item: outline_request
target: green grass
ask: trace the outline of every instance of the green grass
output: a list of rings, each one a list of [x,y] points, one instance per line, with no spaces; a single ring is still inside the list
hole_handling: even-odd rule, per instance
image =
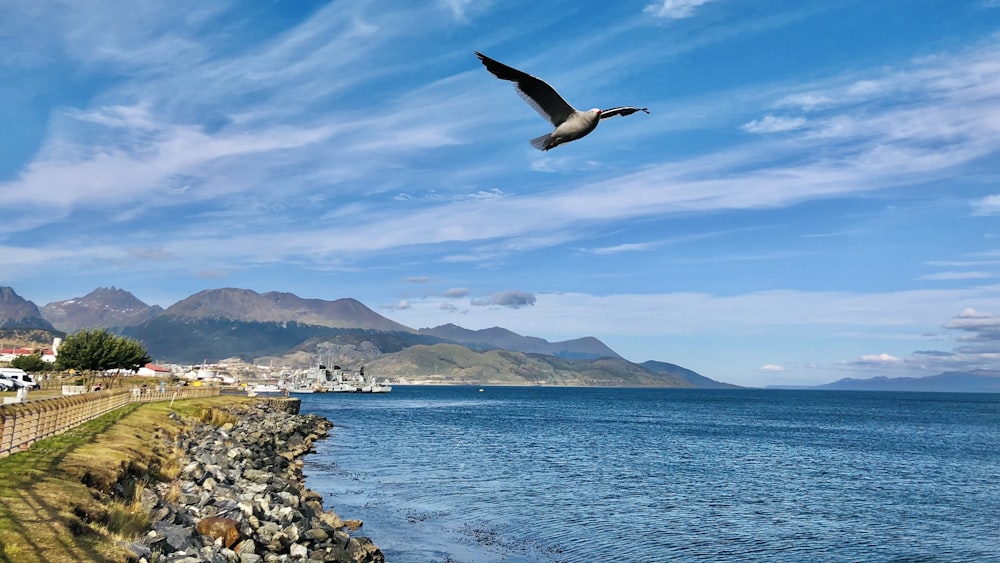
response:
[[[189,420],[223,420],[212,407],[241,399],[232,396],[176,401],[172,409],[167,403],[133,403],[61,434],[38,442],[25,451],[0,459],[0,563],[104,561],[126,561],[129,553],[116,545],[116,541],[134,538],[149,526],[149,516],[142,512],[137,501],[141,486],[150,480],[170,480],[179,473],[178,452],[165,445],[162,438],[175,436],[184,426],[166,416],[173,410]],[[125,494],[116,496],[113,491],[117,482],[124,484]]]

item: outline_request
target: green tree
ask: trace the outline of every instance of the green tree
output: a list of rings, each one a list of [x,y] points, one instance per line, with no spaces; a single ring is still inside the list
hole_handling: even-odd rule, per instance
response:
[[[36,373],[53,369],[53,365],[43,360],[39,354],[32,354],[19,356],[10,362],[11,367],[18,368],[30,373]]]
[[[104,329],[94,329],[92,330],[83,330],[68,336],[58,349],[57,362],[61,368],[82,371],[102,372],[109,370],[136,370],[151,361],[146,349],[135,340],[114,335]]]

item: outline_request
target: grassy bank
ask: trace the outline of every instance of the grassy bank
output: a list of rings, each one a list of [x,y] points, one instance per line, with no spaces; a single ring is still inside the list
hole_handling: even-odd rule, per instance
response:
[[[0,562],[23,563],[31,562],[126,561],[129,555],[117,542],[140,534],[148,524],[148,517],[139,507],[137,491],[144,482],[174,478],[179,471],[177,453],[163,446],[162,436],[174,436],[183,429],[183,424],[170,419],[169,412],[176,412],[185,418],[212,419],[214,406],[244,399],[227,396],[174,402],[172,409],[168,403],[134,403],[59,435],[37,442],[29,450],[0,459]]]

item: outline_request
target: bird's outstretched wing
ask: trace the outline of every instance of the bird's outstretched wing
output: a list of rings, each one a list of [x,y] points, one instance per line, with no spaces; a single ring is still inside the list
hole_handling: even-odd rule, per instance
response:
[[[621,107],[617,107],[606,110],[601,110],[600,118],[603,119],[620,115],[621,116],[627,116],[637,112],[642,111],[649,114],[648,108],[639,108],[631,106],[623,106]]]
[[[518,92],[541,116],[551,122],[553,126],[557,126],[564,122],[576,110],[558,94],[556,90],[542,80],[492,59],[476,51],[475,53],[487,70],[500,79],[514,82]]]

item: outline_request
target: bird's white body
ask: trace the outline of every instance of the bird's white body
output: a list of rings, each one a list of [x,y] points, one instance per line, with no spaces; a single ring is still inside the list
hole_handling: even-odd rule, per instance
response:
[[[596,108],[586,111],[575,111],[564,121],[557,126],[552,133],[535,138],[530,141],[531,145],[540,150],[548,150],[558,145],[578,139],[592,132],[597,126],[600,120],[601,110]]]
[[[498,78],[514,82],[515,87],[528,104],[556,128],[550,133],[531,140],[531,145],[540,150],[547,151],[559,145],[584,137],[596,128],[600,120],[618,115],[627,116],[639,111],[649,113],[647,109],[630,106],[624,106],[603,110],[595,108],[587,111],[578,111],[562,98],[550,85],[539,79],[521,71],[494,60],[476,51],[476,55],[487,69]]]

